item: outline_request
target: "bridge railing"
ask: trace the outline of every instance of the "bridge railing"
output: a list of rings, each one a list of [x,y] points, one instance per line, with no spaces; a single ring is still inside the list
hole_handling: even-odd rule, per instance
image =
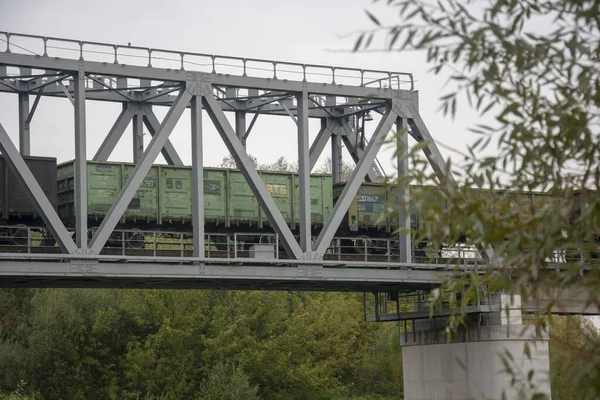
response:
[[[182,258],[193,257],[194,253],[193,236],[192,232],[161,231],[132,229],[116,229],[111,235],[101,254],[106,255]],[[205,243],[204,254],[205,258],[233,259],[256,258],[282,260],[288,259],[276,233],[239,233],[210,233],[205,235]],[[396,239],[384,238],[372,238],[360,237],[334,237],[323,258],[329,261],[347,261],[381,263],[403,263],[405,258],[401,254],[400,242]],[[22,225],[0,225],[0,253],[58,254],[62,251],[45,228]],[[425,244],[411,250],[412,263],[417,264],[438,265],[443,269],[453,265],[474,267],[488,265],[488,260],[484,259],[477,248],[463,245],[438,248]],[[550,266],[577,263],[581,258],[581,253],[576,250],[570,251],[558,250],[544,260]],[[600,266],[600,253],[596,252],[590,257],[586,257],[582,266]],[[88,239],[93,236],[95,228],[91,228],[88,233]]]
[[[186,71],[195,71],[216,74],[244,76],[280,80],[288,80],[338,85],[414,90],[414,81],[412,73],[299,63],[264,59],[236,57],[144,47],[128,44],[116,44],[23,34],[0,31],[0,44],[5,43],[0,48],[2,52],[28,54],[46,57],[54,57],[76,59],[124,65],[132,65]]]

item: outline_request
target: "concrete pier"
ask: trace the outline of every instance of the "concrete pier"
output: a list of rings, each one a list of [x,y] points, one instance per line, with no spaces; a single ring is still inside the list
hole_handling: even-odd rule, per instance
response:
[[[547,332],[536,338],[535,326],[522,324],[520,299],[516,297],[510,306],[509,314],[504,310],[509,301],[509,297],[505,295],[497,295],[502,307],[503,312],[480,313],[468,315],[467,327],[463,326],[449,339],[445,330],[446,320],[435,320],[427,319],[415,320],[413,332],[408,332],[402,338],[405,400],[472,399],[503,399],[518,399],[520,391],[530,398],[535,393],[551,394],[549,379],[549,352],[548,348],[549,336]],[[509,364],[514,375],[507,373],[503,356]],[[528,375],[532,369],[534,371],[530,381]],[[513,376],[517,379],[513,383]]]

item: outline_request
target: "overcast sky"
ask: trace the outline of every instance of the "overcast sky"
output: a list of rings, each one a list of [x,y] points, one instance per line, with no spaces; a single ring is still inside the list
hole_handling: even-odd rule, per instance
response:
[[[339,51],[352,48],[354,38],[342,37],[350,32],[372,26],[364,12],[365,8],[373,9],[372,0],[281,0],[277,1],[263,0],[244,1],[240,0],[205,1],[172,0],[168,2],[147,0],[89,2],[82,0],[0,0],[0,29],[13,32],[124,44],[206,53],[375,69],[413,72],[420,98],[420,112],[433,137],[441,142],[463,150],[472,138],[464,128],[473,121],[473,112],[459,108],[458,120],[453,121],[437,112],[440,96],[446,77],[430,74],[423,53],[405,53],[358,54]],[[43,98],[32,121],[32,155],[56,156],[60,162],[74,158],[73,123],[73,108],[68,100]],[[261,162],[270,162],[282,155],[291,160],[297,160],[296,126],[290,118],[260,116],[248,140],[248,152],[258,157]],[[87,101],[87,155],[92,158],[120,111],[120,105]],[[0,122],[18,144],[17,95],[0,94]],[[209,120],[205,117],[205,166],[217,165],[228,153]],[[189,110],[183,116],[170,138],[185,163],[190,161]],[[131,127],[130,126],[110,160],[131,161]],[[379,158],[386,170],[391,169],[391,151],[380,153]],[[319,120],[310,123],[311,141],[319,129]],[[159,107],[156,112],[160,120],[167,110]],[[332,151],[327,146],[319,163]],[[388,21],[396,20],[388,8]],[[445,158],[453,154],[441,147]],[[387,10],[378,4],[375,10]],[[377,121],[372,121],[370,132],[376,125]]]

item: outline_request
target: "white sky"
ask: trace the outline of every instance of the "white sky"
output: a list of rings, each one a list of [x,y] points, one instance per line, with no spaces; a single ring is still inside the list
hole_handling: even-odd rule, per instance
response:
[[[341,36],[353,31],[373,27],[364,13],[365,8],[385,11],[388,21],[396,20],[390,9],[369,0],[283,0],[275,1],[263,0],[243,1],[174,0],[167,2],[131,0],[127,1],[106,0],[100,3],[81,0],[0,0],[0,29],[13,32],[123,44],[205,53],[386,70],[413,72],[420,97],[420,112],[434,139],[462,150],[475,138],[464,129],[474,115],[464,103],[455,122],[437,112],[445,78],[430,73],[423,54],[411,52],[407,53],[356,54],[338,51],[352,48],[355,39]],[[73,121],[73,108],[67,99],[42,98],[32,122],[32,154],[57,157],[60,162],[74,158]],[[296,127],[291,118],[260,116],[248,140],[248,152],[258,157],[260,162],[270,162],[282,155],[291,161],[297,159]],[[87,155],[92,158],[120,111],[120,105],[88,101],[86,105],[87,123]],[[209,120],[205,118],[204,158],[206,167],[217,165],[228,152]],[[18,145],[17,95],[0,94],[0,121]],[[171,136],[171,140],[185,163],[190,163],[189,111],[185,112]],[[131,125],[110,158],[115,161],[131,161]],[[391,151],[387,150],[378,157],[387,172],[392,172]],[[310,122],[310,135],[313,140],[320,126],[318,119]],[[160,120],[166,114],[166,108],[154,107]],[[324,151],[318,164],[331,152],[329,145]],[[442,154],[447,158],[451,153],[441,147]],[[370,133],[377,124],[376,120],[371,123]],[[157,162],[165,162],[160,155]],[[231,123],[234,116],[228,113]],[[344,158],[351,160],[345,152]]]

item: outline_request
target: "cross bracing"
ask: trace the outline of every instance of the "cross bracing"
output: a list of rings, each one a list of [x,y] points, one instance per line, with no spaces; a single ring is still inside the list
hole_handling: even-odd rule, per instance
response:
[[[169,165],[183,165],[176,148],[168,138],[185,110],[190,107],[192,122],[192,196],[193,258],[195,263],[204,264],[207,260],[201,249],[205,248],[204,173],[202,154],[202,114],[206,113],[237,164],[269,227],[289,260],[298,260],[323,266],[325,255],[332,245],[347,211],[363,182],[375,182],[384,178],[385,173],[376,158],[384,139],[393,128],[411,126],[410,133],[417,141],[430,140],[424,150],[433,168],[441,177],[446,171],[443,159],[419,115],[418,96],[411,73],[369,70],[212,55],[0,32],[0,92],[18,94],[19,114],[19,147],[13,144],[4,128],[0,124],[0,150],[34,201],[34,205],[62,253],[102,263],[102,255],[111,240],[160,152]],[[66,97],[73,105],[75,121],[74,199],[74,224],[59,216],[50,204],[22,158],[31,154],[30,144],[36,133],[30,131],[29,124],[42,97]],[[134,165],[113,203],[96,226],[92,227],[88,222],[86,139],[86,105],[88,101],[119,102],[124,106],[94,157],[96,161],[106,161],[127,128],[131,125],[134,133],[132,147]],[[296,213],[299,222],[288,222],[245,151],[245,144],[248,139],[260,140],[260,132],[252,129],[260,115],[278,115],[293,119],[297,128],[299,170]],[[343,187],[330,213],[317,230],[311,223],[311,186],[309,175],[328,141],[332,144],[333,184],[340,183],[342,142],[355,162],[357,167]],[[390,246],[400,249],[393,260],[389,259],[388,266],[400,263],[405,266],[413,264],[410,237],[404,232]],[[308,122],[311,117],[321,119],[321,129],[313,143],[309,141]],[[381,113],[382,118],[367,139],[365,121],[371,112]],[[160,122],[154,112],[154,107],[168,107],[166,117]],[[144,125],[153,138],[145,149],[141,136]],[[401,215],[399,227],[410,227],[410,215]],[[235,114],[235,124],[230,124],[225,115],[228,111]],[[402,160],[398,177],[409,167]],[[408,201],[409,192],[404,189],[399,198]],[[242,265],[250,261],[242,257],[235,257]],[[130,256],[124,255],[115,262],[126,262]],[[373,263],[365,259],[361,265],[368,267]],[[346,262],[329,266],[346,268]],[[277,261],[264,261],[274,265]]]

